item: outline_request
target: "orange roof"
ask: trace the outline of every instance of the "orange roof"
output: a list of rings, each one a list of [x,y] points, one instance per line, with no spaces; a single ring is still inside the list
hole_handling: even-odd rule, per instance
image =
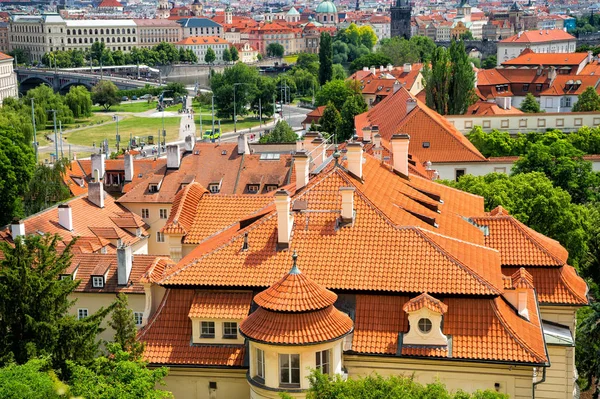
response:
[[[223,44],[230,44],[229,42],[217,36],[204,36],[200,37],[196,36],[191,36],[193,37],[188,37],[176,43],[176,45],[202,45]]]
[[[548,88],[541,93],[541,95],[550,96],[578,95],[582,94],[585,89],[589,87],[596,88],[600,80],[600,76],[588,75],[557,75]]]
[[[514,361],[539,364],[547,362],[543,336],[532,291],[529,297],[530,321],[525,320],[501,298],[475,300],[471,298],[444,298],[444,304],[449,308],[444,318],[442,333],[452,337],[451,354],[446,347],[425,347],[401,345],[401,356],[423,356],[459,359],[472,359],[502,361]],[[409,325],[406,312],[402,309],[410,298],[404,296],[400,297],[372,295],[356,295],[356,309],[355,328],[353,336],[352,351],[367,354],[383,354],[396,355],[399,348],[398,334],[408,332]]]
[[[252,291],[198,291],[195,295],[191,304],[188,316],[191,318],[205,318],[228,319],[244,319],[250,311],[250,307],[252,300]]]
[[[523,51],[521,55],[513,59],[503,62],[502,65],[507,66],[513,65],[518,66],[526,65],[531,66],[537,66],[541,65],[546,66],[579,66],[588,56],[587,52],[585,53],[536,53],[532,51]]]
[[[123,6],[119,1],[115,0],[102,0],[102,1],[98,6],[98,8],[108,7],[113,8],[123,7]]]
[[[470,106],[467,111],[465,115],[507,115],[524,114],[521,110],[515,107],[511,107],[510,109],[505,109],[500,107],[495,103],[484,101],[478,101]]]
[[[14,58],[4,53],[0,52],[0,60],[11,60]]]
[[[242,367],[245,354],[245,345],[213,345],[191,344],[192,320],[187,316],[196,293],[192,289],[175,290],[167,289],[162,301],[158,309],[145,327],[138,332],[138,340],[145,344],[143,358],[151,364],[170,365],[190,365],[210,367],[220,367],[225,366]]]
[[[553,267],[530,267],[526,268],[527,272],[532,276],[533,284],[536,289],[539,302],[543,304],[582,305],[588,304],[587,294],[588,288],[584,280],[580,277],[572,266],[566,265],[559,268]],[[502,272],[509,275],[516,272],[519,268],[507,267],[503,267]]]
[[[447,305],[435,298],[426,293],[424,293],[408,301],[402,308],[404,312],[409,313],[417,311],[424,307],[434,312],[442,314],[446,313],[448,309]]]
[[[527,272],[525,268],[522,267],[516,271],[511,277],[512,287],[516,289],[522,289],[520,288],[529,289],[534,289],[533,278],[531,274]]]
[[[568,33],[561,29],[554,29],[552,30],[534,30],[522,32],[518,34],[502,40],[498,43],[519,43],[524,44],[529,43],[540,43],[554,41],[576,41],[576,38]]]

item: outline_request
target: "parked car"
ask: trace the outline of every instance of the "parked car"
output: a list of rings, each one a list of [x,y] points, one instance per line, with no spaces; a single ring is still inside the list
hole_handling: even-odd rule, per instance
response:
[[[139,99],[151,99],[152,97],[152,95],[150,94],[146,94],[141,96],[140,95]]]
[[[213,142],[220,137],[220,129],[216,128],[214,132],[211,130],[206,130],[203,136],[203,139],[213,141]]]
[[[121,100],[122,101],[127,101],[130,99],[126,96],[123,96]]]
[[[134,100],[138,100],[138,97],[134,95],[134,97],[133,95],[131,99]]]

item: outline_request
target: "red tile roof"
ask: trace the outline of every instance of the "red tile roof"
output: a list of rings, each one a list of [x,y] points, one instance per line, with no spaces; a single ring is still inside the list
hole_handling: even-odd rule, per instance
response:
[[[498,43],[523,43],[521,44],[541,43],[553,41],[576,41],[576,38],[568,33],[561,29],[555,29],[551,30],[534,30],[522,32],[518,34],[502,40]]]
[[[115,0],[102,0],[102,1],[98,6],[98,8],[110,7],[111,8],[117,8],[121,7],[122,8],[123,6],[119,1]]]
[[[513,65],[518,66],[527,65],[536,67],[540,65],[555,66],[579,66],[588,56],[587,52],[581,53],[536,53],[532,51],[523,51],[520,56],[504,62],[501,64],[504,66],[508,66]]]
[[[190,289],[167,289],[162,301],[158,309],[145,327],[139,331],[137,339],[145,344],[143,358],[151,364],[162,365],[188,365],[210,367],[220,367],[224,366],[237,367],[243,367],[245,352],[245,345],[213,345],[191,344],[192,322],[188,315],[191,306],[195,296],[195,291]]]
[[[224,39],[217,36],[200,36],[202,37],[195,36],[187,37],[174,44],[179,45],[208,45],[221,44],[225,44],[229,45],[230,43]]]
[[[426,293],[424,293],[408,301],[402,308],[404,312],[409,313],[417,311],[424,307],[432,311],[437,313],[442,314],[446,313],[448,309],[447,305],[435,298]]]
[[[578,275],[572,266],[565,265],[559,268],[553,267],[527,267],[526,270],[532,276],[533,284],[538,295],[538,299],[541,304],[580,305],[584,305],[588,304],[587,294],[588,290],[587,285],[583,279]],[[514,273],[519,269],[512,267],[502,267],[502,273],[510,275]]]
[[[188,316],[192,318],[232,319],[243,319],[247,317],[250,311],[250,307],[252,300],[252,291],[224,291],[208,290],[206,291],[200,291],[196,292],[191,305]]]

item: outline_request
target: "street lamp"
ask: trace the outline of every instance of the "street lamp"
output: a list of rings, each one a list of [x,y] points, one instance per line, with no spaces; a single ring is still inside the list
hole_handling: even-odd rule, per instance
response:
[[[233,114],[234,122],[234,133],[238,132],[237,131],[237,122],[236,103],[236,97],[235,90],[237,85],[245,85],[249,83],[234,83],[233,87],[234,103],[234,116]]]

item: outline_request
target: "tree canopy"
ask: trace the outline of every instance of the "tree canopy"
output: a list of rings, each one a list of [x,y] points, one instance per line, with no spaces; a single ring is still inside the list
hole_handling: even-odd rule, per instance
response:
[[[66,160],[59,159],[52,165],[47,165],[39,162],[35,167],[33,175],[28,184],[23,201],[25,214],[30,215],[41,211],[57,203],[69,198],[70,194],[69,188],[64,184],[63,179],[68,163]]]
[[[322,32],[320,37],[319,52],[319,84],[324,85],[332,79],[333,71],[333,58],[332,39],[329,32]]]
[[[342,124],[340,127],[337,141],[340,142],[352,138],[355,132],[354,131],[355,126],[354,122],[355,116],[367,111],[368,108],[362,96],[353,95],[347,98],[342,107],[340,112],[342,120]]]
[[[234,109],[234,86],[235,88],[235,95],[236,113],[239,115],[246,115],[249,111],[247,105],[251,103],[258,93],[258,89],[259,75],[257,69],[249,66],[243,63],[237,63],[235,65],[225,68],[223,72],[214,73],[210,81],[211,88],[215,97],[215,106],[217,109],[217,115],[222,118],[229,118],[233,119]],[[274,91],[268,95],[261,94],[265,100],[269,100],[265,106],[272,103],[272,98]],[[269,90],[274,90],[274,86],[269,86]]]
[[[285,51],[284,47],[281,44],[277,43],[271,43],[267,46],[266,50],[267,56],[280,58],[284,56]]]
[[[33,359],[22,365],[12,363],[4,367],[0,368],[0,397],[7,399],[55,399],[64,398],[67,391],[65,385],[61,383],[50,367],[47,359]]]
[[[341,130],[342,120],[340,113],[332,102],[329,102],[326,107],[321,118],[320,117],[319,123],[322,132],[324,132],[336,138],[336,140],[339,136],[339,131]]]
[[[83,86],[72,86],[67,94],[65,95],[64,100],[66,104],[72,112],[75,118],[79,118],[88,117],[92,115],[92,104],[91,93]]]
[[[387,66],[392,64],[392,60],[389,56],[379,53],[369,53],[358,58],[351,63],[350,67],[350,71],[353,72],[361,70],[365,67],[369,68],[374,67],[378,68],[381,66]]]
[[[209,47],[206,52],[204,59],[204,62],[208,64],[212,64],[214,63],[216,59],[216,55],[214,51],[211,47]]]
[[[263,135],[260,139],[260,143],[295,143],[298,137],[297,135],[286,121],[281,120],[277,122],[275,127],[269,134]]]
[[[536,98],[531,93],[527,93],[526,97],[525,98],[521,104],[520,110],[525,113],[538,113],[542,112],[540,106],[540,105]]]
[[[583,112],[600,111],[600,96],[596,91],[594,87],[590,86],[585,89],[583,93],[579,95],[577,102],[573,105],[573,112]]]
[[[108,111],[111,107],[120,103],[120,99],[118,89],[115,84],[110,81],[106,80],[100,80],[92,89],[92,99],[95,104],[98,104],[106,110],[104,111]]]
[[[341,110],[346,100],[350,97],[356,95],[360,96],[351,85],[351,82],[339,80],[332,80],[323,86],[321,89],[316,95],[315,101],[317,106],[326,105],[331,102],[335,107],[336,109]]]

